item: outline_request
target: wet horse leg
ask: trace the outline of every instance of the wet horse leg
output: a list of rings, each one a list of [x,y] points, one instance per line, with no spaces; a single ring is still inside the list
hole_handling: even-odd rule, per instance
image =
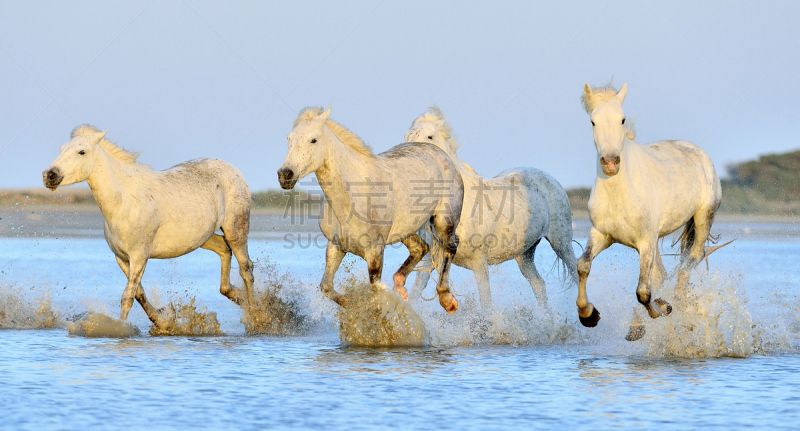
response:
[[[254,266],[249,256],[249,254],[246,239],[245,241],[226,241],[236,258],[239,265],[239,272],[245,284],[245,288],[249,307],[254,305],[253,289],[254,279],[253,270]]]
[[[429,251],[429,247],[417,234],[412,234],[401,242],[409,249],[409,256],[393,276],[394,286],[394,291],[406,301],[408,300],[405,284],[406,279],[409,274]]]
[[[637,247],[640,257],[640,269],[639,280],[636,292],[638,301],[644,306],[651,318],[656,318],[661,316],[670,314],[673,308],[662,299],[651,300],[650,280],[657,253],[657,239],[651,240],[642,243]]]
[[[329,241],[326,250],[326,261],[324,273],[320,286],[321,290],[325,296],[332,300],[341,306],[345,306],[344,296],[336,292],[334,288],[334,281],[335,275],[346,253],[338,246],[331,241]]]
[[[440,305],[450,314],[454,313],[458,309],[458,304],[451,292],[449,286],[449,270],[459,244],[459,239],[455,232],[457,222],[453,222],[450,217],[442,215],[436,215],[434,218],[434,226],[437,236],[441,242],[443,247],[443,260],[442,267],[438,269],[440,276],[436,288],[439,298]]]
[[[586,248],[583,254],[577,261],[577,269],[579,280],[579,286],[578,297],[576,303],[578,310],[579,319],[582,325],[588,327],[595,327],[600,319],[600,313],[587,298],[586,287],[587,279],[590,273],[592,260],[601,252],[614,243],[611,237],[600,232],[592,226]]]
[[[485,256],[481,255],[478,262],[475,267],[471,268],[475,277],[478,288],[481,305],[482,309],[491,310],[494,306],[491,294],[488,266]]]
[[[685,297],[689,278],[689,274],[702,260],[705,256],[705,245],[710,233],[711,226],[715,215],[716,208],[699,210],[693,217],[694,227],[694,236],[690,244],[686,249],[682,251],[678,281],[675,289],[677,297]]]
[[[218,254],[221,260],[221,270],[220,293],[227,297],[234,302],[241,305],[242,299],[239,290],[230,285],[231,258],[232,254],[228,245],[222,236],[214,234],[201,246],[201,248],[212,251]]]
[[[153,305],[148,302],[141,281],[136,288],[135,298],[140,304],[148,317],[158,328],[162,328],[172,320],[171,317],[166,309],[156,309]],[[128,277],[129,271],[129,263],[117,256],[116,258],[117,262],[124,274]]]
[[[125,273],[128,280],[121,300],[121,305],[120,320],[126,320],[132,306],[134,299],[137,295],[140,288],[140,284],[147,262],[146,258],[135,257],[128,260],[124,268],[118,259],[118,263]],[[151,320],[155,321],[151,316]]]
[[[519,268],[523,275],[528,281],[532,288],[535,296],[540,306],[546,309],[548,307],[547,302],[546,286],[544,281],[536,269],[534,261],[535,251],[541,240],[541,238],[527,250],[516,257]]]

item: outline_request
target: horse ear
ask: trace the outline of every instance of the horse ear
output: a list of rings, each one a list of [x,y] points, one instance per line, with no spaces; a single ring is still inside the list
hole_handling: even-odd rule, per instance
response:
[[[323,121],[323,123],[327,121],[329,119],[330,115],[331,105],[329,105],[328,109],[321,114],[319,118]]]
[[[615,98],[621,106],[627,94],[627,83],[623,84],[618,93],[615,97]]]
[[[439,120],[435,122],[434,121],[434,125],[438,128],[442,127],[443,123],[444,125],[445,120]]]
[[[584,88],[584,96],[587,101],[589,101],[590,100],[592,96],[592,92],[591,88],[588,83],[585,83]]]
[[[96,141],[96,143],[98,143],[102,140],[109,130],[108,128],[106,131],[100,132],[95,135]]]

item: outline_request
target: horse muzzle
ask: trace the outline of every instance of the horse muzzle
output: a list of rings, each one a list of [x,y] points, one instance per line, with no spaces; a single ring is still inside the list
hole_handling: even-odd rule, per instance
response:
[[[620,156],[618,155],[613,157],[609,156],[602,156],[600,159],[600,163],[604,174],[608,176],[612,176],[616,175],[619,171],[620,167]]]
[[[56,190],[63,180],[63,176],[60,172],[58,168],[51,168],[51,169],[43,171],[42,175],[43,177],[43,182],[44,186],[52,191]]]
[[[293,189],[297,182],[297,178],[292,170],[288,168],[282,168],[277,171],[279,181],[281,188],[285,190],[289,190]]]

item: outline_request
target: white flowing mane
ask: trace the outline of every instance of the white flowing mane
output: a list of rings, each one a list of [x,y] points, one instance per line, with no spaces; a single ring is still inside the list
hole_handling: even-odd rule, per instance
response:
[[[587,99],[585,94],[581,96],[581,101],[586,112],[590,114],[600,103],[604,103],[610,101],[618,94],[618,90],[613,87],[611,82],[604,87],[592,87],[592,93],[590,99]],[[626,137],[633,142],[636,136],[633,119],[627,119],[625,127],[626,131]]]
[[[429,108],[429,110],[417,118],[412,123],[412,127],[420,123],[427,122],[431,122],[444,121],[440,127],[439,130],[443,137],[447,146],[446,150],[454,160],[461,163],[461,165],[471,172],[475,173],[475,171],[467,164],[458,160],[457,155],[459,144],[457,140],[453,135],[453,131],[451,126],[439,107],[435,105]]]
[[[375,156],[370,146],[364,142],[361,138],[342,125],[328,118],[326,124],[336,136],[340,140],[346,145],[357,152],[363,155],[374,158]],[[308,121],[318,117],[325,111],[319,107],[307,107],[300,112],[293,124],[294,129],[301,121]]]
[[[139,157],[140,153],[128,151],[123,148],[116,145],[104,137],[100,140],[99,145],[115,159],[127,163],[135,163],[136,159]],[[86,124],[78,126],[71,131],[70,136],[71,140],[79,136],[89,136],[103,132],[96,127]]]

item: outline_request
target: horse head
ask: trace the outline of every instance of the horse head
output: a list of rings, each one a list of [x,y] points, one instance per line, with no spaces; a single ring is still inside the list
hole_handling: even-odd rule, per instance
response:
[[[622,105],[627,92],[627,84],[624,84],[618,92],[611,87],[592,89],[587,83],[584,87],[583,103],[585,108],[590,115],[593,131],[594,140],[599,157],[600,166],[604,174],[608,176],[614,176],[619,172],[621,160],[620,155],[623,149],[625,138],[629,136],[630,130],[625,124],[626,120]]]
[[[319,169],[324,164],[325,150],[324,142],[327,138],[324,132],[326,123],[330,115],[330,106],[325,112],[318,108],[307,108],[301,112],[296,121],[293,130],[288,136],[288,153],[277,173],[281,187],[286,190],[292,189],[300,179]]]
[[[60,186],[74,184],[87,180],[92,173],[95,163],[95,153],[98,149],[98,145],[108,131],[102,132],[90,126],[80,126],[71,133],[71,140],[60,148],[60,154],[47,170],[42,173],[44,186],[54,191]]]

